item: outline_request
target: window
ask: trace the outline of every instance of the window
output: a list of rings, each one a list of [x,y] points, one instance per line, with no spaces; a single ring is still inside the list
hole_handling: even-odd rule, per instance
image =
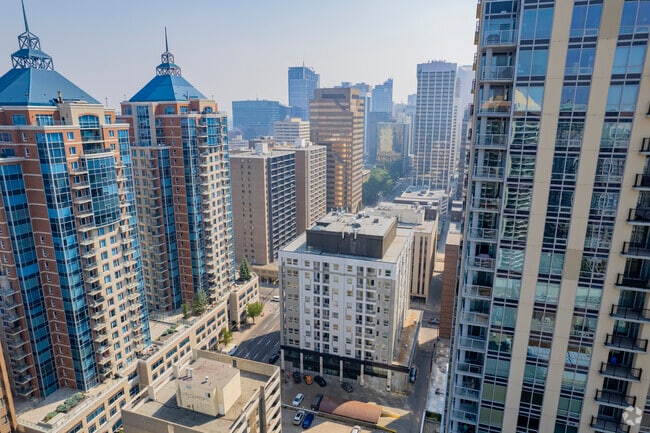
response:
[[[74,138],[74,132],[68,132],[67,135],[68,140],[73,140]]]
[[[13,114],[12,117],[13,125],[26,125],[26,116],[23,114]]]
[[[71,155],[75,155],[77,154],[77,150],[76,147],[70,147],[69,150],[69,154]]]

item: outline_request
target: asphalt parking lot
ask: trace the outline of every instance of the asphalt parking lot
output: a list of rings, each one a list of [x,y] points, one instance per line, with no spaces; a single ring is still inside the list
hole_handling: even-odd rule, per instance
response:
[[[398,432],[407,432],[410,424],[409,411],[404,409],[406,405],[406,397],[383,390],[378,390],[367,387],[361,387],[357,381],[345,380],[353,386],[353,392],[347,393],[341,388],[339,378],[334,376],[322,375],[327,382],[327,386],[321,387],[315,383],[308,385],[302,379],[300,384],[294,383],[291,372],[284,371],[282,393],[282,402],[286,405],[291,406],[293,400],[297,393],[303,393],[305,397],[299,408],[283,408],[283,432],[298,432],[304,430],[299,426],[294,426],[292,421],[297,409],[309,409],[313,398],[320,393],[334,398],[348,400],[357,400],[363,402],[378,404],[393,413],[402,417],[398,418],[381,417],[380,424]],[[356,423],[352,420],[346,423],[331,420],[317,415],[309,431],[328,433],[349,433],[353,426],[360,423]],[[368,433],[381,430],[364,427],[362,431]]]

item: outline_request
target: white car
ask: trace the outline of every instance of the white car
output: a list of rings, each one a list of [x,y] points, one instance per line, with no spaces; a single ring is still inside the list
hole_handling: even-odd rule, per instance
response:
[[[304,400],[304,396],[302,393],[298,393],[295,397],[292,403],[292,404],[294,407],[298,407],[302,402]]]
[[[294,426],[295,425],[300,425],[302,422],[306,414],[306,412],[302,410],[301,410],[297,412],[293,419]]]
[[[361,433],[361,427],[359,426],[354,426],[350,433]]]
[[[232,356],[236,353],[238,349],[238,345],[234,345],[227,353],[228,355]]]

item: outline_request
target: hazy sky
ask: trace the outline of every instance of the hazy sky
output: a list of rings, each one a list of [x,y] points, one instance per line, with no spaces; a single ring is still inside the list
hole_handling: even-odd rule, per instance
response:
[[[184,76],[204,94],[217,100],[221,110],[231,112],[231,101],[258,98],[287,102],[287,67],[304,63],[321,74],[321,87],[331,87],[343,81],[364,82],[375,85],[390,77],[394,78],[394,100],[399,103],[416,90],[416,64],[439,59],[465,64],[471,64],[474,51],[473,41],[476,0],[238,0],[109,0],[25,0],[30,30],[40,37],[43,50],[53,57],[55,69],[100,101],[107,99],[109,107],[118,108],[121,101],[132,96],[152,78],[164,47],[164,25],[168,29],[170,49]],[[19,0],[2,0],[0,12],[0,76],[11,67],[10,54],[17,50],[17,35],[24,30]]]

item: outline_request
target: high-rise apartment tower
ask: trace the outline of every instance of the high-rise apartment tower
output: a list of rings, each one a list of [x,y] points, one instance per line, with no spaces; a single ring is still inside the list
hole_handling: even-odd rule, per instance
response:
[[[12,55],[12,69],[0,78],[0,252],[2,272],[6,277],[1,288],[3,342],[7,348],[9,378],[16,396],[23,399],[42,398],[63,387],[88,390],[136,361],[136,352],[150,343],[148,315],[144,294],[132,179],[131,151],[127,124],[116,123],[114,113],[54,70],[52,58],[41,50],[39,38],[30,31],[25,16],[25,32],[19,36],[19,50]]]
[[[650,3],[646,1],[483,1],[478,3],[476,86],[459,296],[456,308],[446,432],[535,432],[554,433],[650,431],[647,415],[636,420],[635,407],[648,413],[650,313],[650,122],[647,116],[650,99],[650,63],[646,55],[650,25]]]
[[[227,139],[227,120],[225,114],[219,113],[217,103],[207,99],[181,75],[181,71],[167,45],[161,63],[156,69],[156,76],[129,100],[122,103],[122,118],[131,125],[133,172],[140,237],[142,242],[143,271],[148,303],[153,309],[170,310],[190,303],[196,292],[203,291],[214,302],[225,301],[229,287],[235,278],[230,189],[229,158]]]

